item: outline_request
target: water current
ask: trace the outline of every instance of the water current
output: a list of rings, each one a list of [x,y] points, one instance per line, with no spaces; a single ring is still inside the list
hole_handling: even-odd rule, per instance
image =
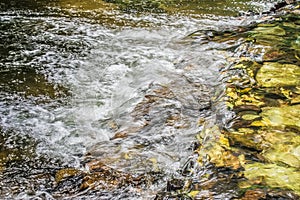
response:
[[[260,16],[237,16],[241,13],[251,10],[258,13],[271,8],[276,1],[261,1],[257,0],[245,1],[182,1],[175,3],[165,12],[137,8],[145,8],[138,4],[127,9],[119,9],[116,4],[93,0],[81,2],[76,0],[38,1],[10,1],[0,0],[0,25],[0,131],[1,135],[0,170],[1,184],[0,197],[8,199],[51,199],[55,198],[50,189],[52,185],[45,178],[36,179],[37,174],[41,176],[69,166],[81,170],[88,170],[85,164],[88,159],[96,159],[117,170],[136,175],[158,172],[162,174],[156,184],[151,184],[145,189],[124,194],[113,191],[96,196],[77,195],[78,199],[100,198],[105,199],[150,199],[155,197],[155,192],[165,186],[165,181],[172,177],[184,164],[191,154],[196,134],[204,127],[199,125],[202,119],[210,119],[211,123],[221,123],[226,116],[221,104],[212,103],[222,90],[219,79],[219,69],[226,64],[225,56],[218,51],[226,45],[207,41],[201,36],[194,38],[186,37],[199,29],[204,31],[233,29],[238,26],[245,26],[255,20]],[[68,198],[68,195],[59,194],[60,198]]]

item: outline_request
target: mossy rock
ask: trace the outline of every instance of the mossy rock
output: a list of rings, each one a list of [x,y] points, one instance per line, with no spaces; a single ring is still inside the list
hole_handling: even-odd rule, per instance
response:
[[[300,50],[300,36],[298,36],[292,43],[292,48],[295,50],[299,52]]]
[[[284,46],[286,41],[283,37],[284,36],[276,35],[271,35],[259,34],[255,34],[250,37],[250,38],[255,41],[256,44],[266,46],[276,46],[276,47],[280,46]],[[249,38],[248,40],[250,40]]]

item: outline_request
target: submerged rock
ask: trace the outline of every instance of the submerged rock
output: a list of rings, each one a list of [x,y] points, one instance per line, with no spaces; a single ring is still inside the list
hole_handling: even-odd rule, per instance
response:
[[[9,130],[0,128],[0,193],[1,199],[12,199],[19,198],[18,195],[25,195],[21,197],[27,199],[32,197],[32,195],[37,195],[41,191],[50,191],[54,186],[54,171],[61,168],[63,164],[54,158],[49,158],[44,155],[40,155],[37,151],[38,141],[30,136],[16,130],[11,129]]]
[[[256,76],[256,79],[259,85],[263,87],[276,87],[291,86],[295,86],[300,85],[300,67],[296,65],[290,64],[282,64],[274,62],[267,62],[269,63],[264,63],[263,65],[258,72]]]
[[[300,142],[298,134],[299,130],[300,108],[297,103],[299,82],[300,78],[300,68],[294,56],[297,48],[292,42],[295,38],[295,34],[300,26],[291,24],[286,21],[292,21],[293,17],[289,16],[282,21],[278,21],[260,25],[251,32],[251,37],[256,39],[252,46],[258,45],[261,48],[267,49],[266,53],[258,52],[253,52],[245,55],[252,55],[248,59],[254,61],[258,57],[263,57],[263,63],[253,68],[253,64],[248,65],[241,62],[239,67],[234,67],[233,70],[238,70],[243,69],[242,74],[251,78],[255,78],[255,83],[252,84],[252,89],[242,93],[239,88],[249,86],[244,84],[238,85],[238,81],[230,81],[231,87],[227,89],[228,103],[238,117],[234,119],[230,129],[224,132],[230,142],[230,146],[235,149],[234,152],[239,155],[245,155],[245,160],[241,164],[243,168],[243,173],[247,181],[239,181],[239,187],[248,189],[243,199],[247,199],[251,193],[259,198],[267,199],[270,194],[259,191],[248,190],[257,186],[271,189],[278,188],[282,191],[291,191],[295,193],[288,198],[294,199],[300,192],[300,187],[298,182],[299,176],[300,161],[299,156],[299,146]],[[256,106],[260,108],[259,112],[251,107],[245,112],[240,110],[239,106]],[[247,49],[251,52],[254,48]],[[295,50],[293,51],[287,50],[290,48]],[[264,55],[257,56],[257,53]],[[239,78],[240,81],[244,80]]]
[[[199,157],[199,162],[202,163],[208,162],[212,163],[217,167],[224,167],[231,168],[235,170],[239,169],[241,166],[241,162],[243,162],[244,157],[240,157],[236,156],[230,147],[229,140],[225,137],[224,133],[223,135],[217,126],[208,129],[205,129],[201,134],[200,132],[199,138],[202,144],[198,151]]]
[[[284,60],[286,58],[287,54],[286,52],[275,48],[276,49],[272,49],[266,50],[266,51],[263,56],[263,61],[267,62],[274,61]]]
[[[300,184],[299,180],[300,178],[300,174],[296,168],[289,168],[281,166],[275,164],[257,163],[249,164],[251,163],[244,165],[245,171],[244,170],[244,175],[248,180],[249,181],[239,183],[241,187],[249,187],[249,186],[265,184],[271,187],[276,188],[282,188],[294,191],[296,194],[300,195]]]
[[[159,126],[164,127],[171,127],[177,129],[181,129],[190,128],[192,123],[192,119],[200,114],[205,112],[205,110],[209,110],[211,106],[211,97],[210,99],[211,92],[207,85],[203,84],[193,84],[183,78],[168,84],[162,85],[158,83],[150,84],[146,92],[145,90],[144,98],[138,103],[137,103],[132,112],[124,117],[131,117],[132,123],[130,127],[119,127],[118,125],[114,125],[115,129],[115,135],[110,139],[125,138],[135,134],[142,133],[146,130]]]
[[[284,36],[286,35],[286,31],[282,28],[280,26],[276,26],[276,24],[260,24],[262,25],[257,25],[259,26],[252,31],[250,32],[253,32],[255,34],[267,35]]]
[[[300,130],[300,105],[295,105],[293,106],[283,106],[278,108],[276,107],[268,107],[264,108],[261,114],[262,118],[261,122],[266,126],[286,126],[295,127],[295,128]]]
[[[136,176],[134,176],[129,173],[123,172],[107,165],[98,160],[91,160],[85,164],[85,170],[81,170],[73,168],[67,168],[61,169],[56,171],[55,175],[55,179],[54,186],[51,191],[56,198],[68,197],[69,198],[75,198],[81,195],[87,194],[90,192],[94,193],[97,192],[104,193],[119,190],[126,190],[126,188],[130,188],[132,192],[136,192],[146,184],[150,182],[155,182],[158,176],[155,174],[149,175],[151,174],[147,174]]]
[[[243,54],[236,53],[235,63],[231,64],[228,69],[224,70],[227,76],[224,80],[226,84],[225,97],[227,107],[232,113],[233,117],[227,121],[225,127],[209,126],[200,133],[198,137],[200,145],[197,150],[199,166],[213,166],[211,171],[217,171],[226,168],[227,172],[226,178],[238,183],[230,185],[231,189],[239,192],[234,199],[271,199],[275,198],[298,199],[300,194],[299,176],[300,162],[299,143],[300,117],[299,95],[300,77],[298,53],[297,34],[300,26],[294,23],[298,16],[288,14],[274,21],[259,24],[245,34],[240,33],[238,37],[248,37],[245,42],[249,45],[241,44],[235,51],[244,50]],[[221,180],[215,180],[209,191],[221,184]],[[192,190],[196,197],[200,190]],[[221,41],[227,41],[224,35],[225,39],[217,39]]]

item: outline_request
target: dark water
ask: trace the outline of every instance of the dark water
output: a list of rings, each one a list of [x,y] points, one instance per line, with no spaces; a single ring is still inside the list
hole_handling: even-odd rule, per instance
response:
[[[217,104],[212,105],[212,101],[217,98],[223,86],[219,82],[219,68],[226,64],[225,56],[217,50],[227,45],[208,41],[206,36],[191,38],[186,36],[198,30],[223,30],[246,25],[259,18],[258,16],[237,17],[241,13],[251,10],[258,13],[271,8],[275,1],[179,1],[164,1],[159,5],[137,1],[131,4],[114,4],[102,1],[84,1],[66,0],[44,1],[10,1],[0,0],[0,7],[0,132],[0,160],[0,198],[31,199],[74,198],[76,197],[52,189],[56,187],[54,177],[57,170],[69,167],[88,171],[85,164],[87,159],[97,159],[114,169],[135,175],[160,173],[157,181],[132,192],[109,190],[100,194],[105,199],[118,198],[131,199],[150,199],[155,197],[157,191],[165,186],[165,182],[181,168],[191,155],[197,132],[203,129],[201,123],[204,119],[213,123],[221,122],[226,115]],[[93,194],[78,194],[76,198],[96,198]]]

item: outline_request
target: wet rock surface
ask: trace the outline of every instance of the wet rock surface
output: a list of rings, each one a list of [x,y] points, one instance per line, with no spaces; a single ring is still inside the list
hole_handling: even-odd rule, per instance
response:
[[[94,146],[86,155],[87,165],[94,165],[91,163],[105,163],[106,165],[115,166],[123,172],[117,172],[116,177],[111,174],[106,176],[108,179],[101,180],[97,174],[93,170],[91,173],[90,183],[85,185],[98,185],[100,181],[113,185],[117,188],[125,188],[129,186],[141,189],[141,191],[146,189],[151,185],[155,185],[167,172],[162,171],[162,164],[152,150],[155,149],[158,143],[162,144],[167,148],[177,148],[173,145],[182,145],[182,141],[176,141],[176,134],[184,130],[189,130],[200,125],[205,117],[208,117],[211,110],[211,89],[203,83],[187,81],[187,78],[181,74],[173,74],[178,78],[174,81],[167,84],[151,83],[144,92],[144,96],[142,100],[136,104],[132,111],[125,114],[117,121],[111,121],[106,124],[115,132],[109,142],[101,143]],[[177,189],[181,188],[183,183],[175,183],[173,181],[168,184],[169,190]],[[115,149],[122,149],[123,153],[115,152],[107,152],[108,148]],[[194,119],[198,116],[202,116],[199,120],[199,125]],[[118,124],[118,122],[127,121],[126,125]],[[192,73],[191,69],[182,72],[184,73]],[[130,142],[131,146],[125,146],[123,143]],[[169,155],[173,159],[177,159],[171,155]],[[114,171],[113,166],[110,171]],[[131,121],[128,126],[129,118]],[[136,163],[134,166],[130,163]],[[128,178],[121,178],[124,176]]]
[[[190,181],[189,187],[175,188],[170,192],[158,194],[157,199],[163,199],[164,195],[169,198],[212,199],[218,198],[216,191],[220,189],[218,185],[228,185],[227,189],[223,187],[223,197],[234,199],[298,199],[300,194],[299,177],[299,109],[299,79],[298,75],[299,67],[299,50],[295,44],[298,39],[299,23],[298,25],[299,15],[293,14],[295,10],[266,22],[254,26],[245,32],[231,33],[227,37],[214,36],[210,39],[228,42],[233,38],[238,39],[242,38],[246,42],[236,47],[233,56],[234,62],[225,67],[222,76],[226,82],[225,95],[226,106],[230,110],[232,115],[223,126],[209,126],[198,134],[199,147],[195,152],[199,158],[190,162],[188,175],[193,174],[194,179],[185,178]]]

